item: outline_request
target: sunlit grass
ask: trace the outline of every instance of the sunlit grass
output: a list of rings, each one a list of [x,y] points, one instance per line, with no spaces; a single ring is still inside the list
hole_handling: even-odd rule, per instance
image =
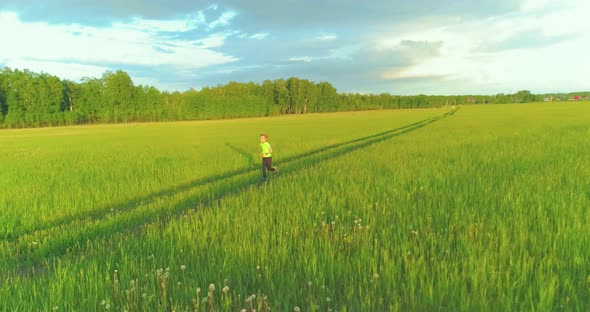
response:
[[[521,310],[587,310],[590,299],[590,215],[587,208],[590,201],[590,117],[588,103],[560,104],[465,106],[449,115],[450,109],[387,111],[202,122],[41,129],[0,132],[2,226],[0,298],[3,310],[151,311],[155,310],[256,311]],[[259,132],[269,133],[281,175],[262,185],[258,184],[257,140]]]

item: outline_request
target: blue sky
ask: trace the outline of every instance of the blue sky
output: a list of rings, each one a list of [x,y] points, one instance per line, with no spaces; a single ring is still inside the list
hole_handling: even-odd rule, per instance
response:
[[[43,72],[79,82],[84,77],[99,77],[107,70],[123,70],[129,73],[136,84],[151,85],[161,90],[182,91],[221,84],[231,81],[260,83],[267,79],[298,77],[318,82],[331,82],[339,92],[409,94],[484,94],[511,93],[525,89],[540,93],[590,90],[590,62],[585,61],[590,48],[590,23],[586,22],[590,9],[590,1],[584,0],[437,0],[379,0],[364,2],[346,0],[300,1],[252,0],[191,1],[115,0],[92,1],[84,0],[0,0],[0,66]]]

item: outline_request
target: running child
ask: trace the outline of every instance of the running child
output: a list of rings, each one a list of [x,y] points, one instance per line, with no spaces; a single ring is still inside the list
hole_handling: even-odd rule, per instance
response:
[[[265,134],[260,134],[260,142],[261,152],[258,157],[262,157],[262,173],[263,181],[267,180],[267,171],[274,171],[276,176],[278,174],[278,170],[276,167],[272,167],[272,148],[270,144],[267,140],[268,140],[268,136]]]

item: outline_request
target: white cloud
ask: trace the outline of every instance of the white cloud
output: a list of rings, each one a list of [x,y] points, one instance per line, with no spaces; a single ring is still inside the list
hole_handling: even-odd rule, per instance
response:
[[[307,63],[312,61],[313,59],[312,57],[306,56],[301,56],[299,57],[291,57],[290,56],[289,61],[296,62],[307,62]]]
[[[226,35],[216,34],[199,40],[187,41],[163,38],[158,35],[158,31],[183,31],[192,29],[195,25],[203,22],[197,15],[174,21],[135,20],[127,24],[118,23],[109,28],[101,28],[77,25],[55,25],[41,22],[27,23],[20,20],[16,14],[8,12],[0,12],[0,36],[3,40],[0,51],[5,66],[47,72],[68,79],[78,79],[82,76],[90,76],[103,69],[102,64],[111,64],[149,66],[167,65],[188,70],[193,70],[209,66],[234,62],[237,58],[212,50],[223,45]]]
[[[250,36],[249,38],[252,39],[261,40],[267,38],[269,35],[269,33],[257,33],[255,34]]]
[[[227,26],[233,18],[237,16],[237,13],[233,11],[229,11],[222,13],[220,17],[216,20],[210,23],[209,26],[210,30],[220,26]]]
[[[399,79],[433,77],[443,77],[448,82],[456,82],[457,90],[443,90],[449,86],[441,86],[440,92],[459,93],[478,84],[480,92],[488,93],[518,91],[525,88],[535,92],[551,92],[557,90],[589,89],[587,74],[590,70],[590,63],[585,62],[586,52],[590,50],[590,25],[586,21],[586,13],[590,7],[586,2],[571,1],[561,8],[528,14],[530,10],[542,9],[547,1],[530,1],[522,11],[481,21],[472,21],[458,20],[447,25],[379,38],[376,47],[383,50],[400,51],[403,40],[425,41],[430,42],[441,41],[442,44],[437,55],[420,59],[413,59],[414,63],[404,68],[383,69],[381,79]],[[527,42],[517,43],[516,48],[485,51],[482,47],[504,43],[522,33],[534,33],[537,39],[546,40],[547,44],[538,44]],[[563,35],[565,40],[550,40]]]
[[[322,34],[318,36],[317,35],[316,40],[325,41],[332,41],[338,38],[337,37],[337,36],[333,34]]]

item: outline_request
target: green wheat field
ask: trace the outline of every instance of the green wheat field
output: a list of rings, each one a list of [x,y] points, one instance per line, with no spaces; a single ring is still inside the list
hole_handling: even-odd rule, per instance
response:
[[[213,121],[85,126],[0,131],[0,311],[522,311],[590,311],[590,102],[466,106],[431,109],[369,111]],[[273,162],[281,173],[260,184],[259,135],[266,132],[273,147]]]

